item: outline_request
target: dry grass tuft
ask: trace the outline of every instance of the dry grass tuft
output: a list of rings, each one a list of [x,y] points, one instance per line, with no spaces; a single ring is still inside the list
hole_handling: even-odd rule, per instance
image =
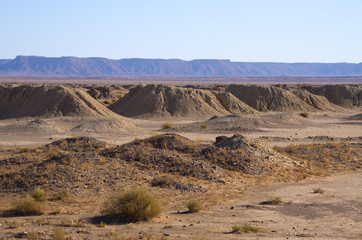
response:
[[[303,112],[299,114],[301,116],[305,118],[309,118],[310,116],[310,114],[306,112]]]
[[[255,233],[260,231],[260,229],[256,227],[250,226],[250,225],[246,223],[242,226],[240,226],[234,225],[232,228],[232,233],[238,233],[238,234],[242,233],[246,233],[251,232]]]
[[[187,209],[188,208],[189,213],[199,212],[204,209],[204,207],[200,200],[192,200],[190,201],[186,204]]]
[[[208,127],[209,126],[205,124],[201,124],[201,128],[203,129],[207,129]]]
[[[65,228],[59,227],[55,227],[53,231],[53,239],[56,240],[63,240],[67,239],[66,233],[64,229]]]
[[[166,122],[162,124],[162,129],[169,129],[173,128],[173,124],[169,122]]]
[[[15,221],[9,221],[5,220],[6,225],[7,223],[7,228],[10,229],[14,229],[19,227],[19,223],[18,222],[14,220]]]
[[[36,188],[35,188],[31,195],[35,201],[41,202],[46,200],[47,199],[46,192],[40,188],[38,187]]]
[[[39,234],[35,231],[30,231],[26,234],[28,239],[31,240],[35,240],[39,239]]]
[[[25,198],[16,202],[12,210],[15,214],[28,215],[40,215],[44,213],[45,206],[40,202],[33,200],[35,199],[29,198]]]
[[[258,204],[263,205],[278,205],[284,203],[281,199],[280,197],[274,197],[270,199],[271,200],[264,201]]]
[[[313,193],[317,193],[322,194],[325,192],[323,189],[319,188],[314,188],[313,191]]]

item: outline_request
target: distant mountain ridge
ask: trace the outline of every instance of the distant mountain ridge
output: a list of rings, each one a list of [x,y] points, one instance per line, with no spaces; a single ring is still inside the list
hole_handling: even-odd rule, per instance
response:
[[[279,63],[257,62],[233,62],[229,60],[205,59],[187,61],[176,59],[138,59],[138,58],[114,60],[105,58],[87,58],[67,57],[53,58],[34,56],[18,56],[14,59],[0,59],[0,75],[22,76],[26,75],[31,76],[94,76],[129,77],[277,77],[300,76],[362,76],[362,63]]]

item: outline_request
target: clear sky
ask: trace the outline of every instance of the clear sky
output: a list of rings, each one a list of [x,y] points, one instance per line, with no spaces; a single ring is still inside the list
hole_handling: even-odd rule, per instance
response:
[[[51,57],[67,56],[88,57],[104,57],[113,59],[128,58],[175,58],[187,60],[196,59],[229,59],[233,61],[268,62],[362,62],[362,0],[96,0],[0,0],[0,59],[13,58],[18,55],[35,55]]]

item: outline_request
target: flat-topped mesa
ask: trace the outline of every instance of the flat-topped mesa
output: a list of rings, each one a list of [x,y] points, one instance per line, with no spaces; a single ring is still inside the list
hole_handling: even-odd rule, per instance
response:
[[[299,97],[288,91],[274,86],[258,85],[231,85],[225,90],[231,93],[239,99],[255,109],[259,111],[277,111],[281,112],[294,111],[315,111],[316,109],[304,102]]]
[[[178,87],[166,85],[159,85],[152,84],[148,85],[140,85],[131,90],[130,92],[116,102],[109,106],[109,109],[119,114],[127,117],[148,118],[180,117],[191,118],[195,118],[210,117],[214,115],[245,114],[256,114],[257,112],[231,95],[223,93],[206,90]]]

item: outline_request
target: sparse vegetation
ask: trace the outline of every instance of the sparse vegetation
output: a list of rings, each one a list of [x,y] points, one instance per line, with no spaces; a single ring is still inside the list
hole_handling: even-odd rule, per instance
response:
[[[313,191],[313,193],[317,193],[322,194],[325,192],[323,189],[319,188],[314,188]]]
[[[208,125],[206,124],[201,124],[201,128],[203,129],[207,129],[208,127]]]
[[[310,116],[310,114],[306,112],[301,112],[299,115],[305,118],[309,118]]]
[[[86,222],[81,220],[77,220],[71,219],[73,220],[65,219],[66,218],[62,219],[59,225],[63,227],[84,227],[86,224]]]
[[[192,200],[190,201],[186,204],[187,209],[188,208],[189,213],[199,212],[204,209],[204,207],[200,200]]]
[[[70,197],[71,195],[69,191],[64,189],[52,194],[51,199],[51,200],[56,201],[64,201]]]
[[[47,197],[46,196],[46,192],[42,189],[38,187],[36,188],[35,188],[31,195],[35,201],[39,201],[40,202],[45,201]]]
[[[161,208],[157,200],[149,193],[145,189],[141,188],[137,188],[129,190],[117,192],[113,194],[107,202],[106,201],[105,207],[102,212],[103,214],[115,216],[119,221],[124,222],[131,222],[146,221],[151,219],[157,216],[161,213]]]
[[[244,225],[240,226],[234,225],[232,228],[232,233],[238,233],[238,234],[242,233],[246,233],[251,232],[255,233],[260,231],[260,229],[256,227],[250,226],[249,224],[245,223]]]
[[[45,209],[44,205],[40,202],[36,201],[32,198],[25,198],[16,202],[12,210],[15,214],[28,215],[40,215],[44,213],[44,209]]]

